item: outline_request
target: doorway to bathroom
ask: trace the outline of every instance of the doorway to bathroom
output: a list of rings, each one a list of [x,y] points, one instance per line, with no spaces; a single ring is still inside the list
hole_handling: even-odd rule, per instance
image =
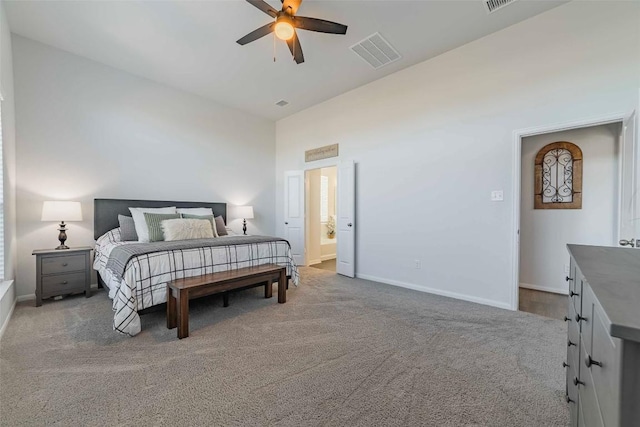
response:
[[[307,265],[313,267],[336,272],[337,235],[336,224],[337,202],[337,166],[331,166],[305,171],[305,184],[306,188],[305,195],[305,245]]]

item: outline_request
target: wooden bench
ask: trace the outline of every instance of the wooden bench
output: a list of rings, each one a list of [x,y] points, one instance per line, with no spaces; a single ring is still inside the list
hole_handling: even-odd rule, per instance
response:
[[[189,299],[220,293],[223,293],[224,307],[228,307],[228,295],[229,291],[252,287],[264,284],[265,288],[265,298],[272,298],[272,286],[274,281],[278,283],[278,303],[286,303],[286,268],[275,264],[265,264],[260,266],[243,268],[170,281],[167,285],[167,328],[172,329],[178,327],[177,334],[179,339],[189,337]]]

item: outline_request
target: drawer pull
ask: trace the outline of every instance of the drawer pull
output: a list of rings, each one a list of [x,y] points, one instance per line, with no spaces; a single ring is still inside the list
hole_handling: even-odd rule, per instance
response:
[[[572,278],[568,276],[567,275],[565,279],[567,282],[572,281],[573,281],[573,278]]]
[[[585,359],[585,363],[587,367],[591,367],[593,365],[597,366],[602,367],[602,363],[593,359],[592,358],[590,355],[587,355],[587,358]]]
[[[63,284],[68,284],[68,280],[67,282],[66,280],[61,283]]]
[[[66,262],[62,264],[63,267],[67,267],[68,266],[68,262],[67,264]]]
[[[575,319],[578,322],[589,320],[585,317],[583,317],[578,314],[576,314]]]
[[[569,340],[567,342],[568,347],[573,346],[577,346],[577,345]]]
[[[563,368],[571,367],[570,366],[570,365],[563,361],[562,364]]]
[[[565,323],[567,321],[571,321],[571,318],[567,316],[565,316],[564,319]]]
[[[571,291],[570,290],[570,295],[571,297],[578,296],[581,294]]]
[[[574,403],[574,400],[572,399],[567,395],[566,398],[566,402],[569,403]]]
[[[581,385],[585,385],[585,383],[579,380],[578,377],[575,377],[573,381],[574,385],[577,386]]]

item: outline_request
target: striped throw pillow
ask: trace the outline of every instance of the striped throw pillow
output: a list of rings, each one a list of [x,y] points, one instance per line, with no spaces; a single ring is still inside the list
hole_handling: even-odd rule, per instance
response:
[[[160,241],[164,241],[164,236],[162,226],[162,221],[170,219],[180,219],[180,214],[168,214],[146,213],[145,211],[144,216],[149,232],[149,242]]]

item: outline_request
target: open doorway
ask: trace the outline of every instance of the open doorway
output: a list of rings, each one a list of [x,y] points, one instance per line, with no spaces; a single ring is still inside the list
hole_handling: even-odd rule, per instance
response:
[[[620,144],[621,122],[616,122],[522,137],[521,142],[520,189],[520,240],[518,310],[558,319],[562,319],[566,314],[568,287],[565,279],[569,272],[569,257],[566,244],[581,244],[611,246],[617,241],[619,212]],[[541,201],[545,197],[561,197],[559,190],[565,182],[573,189],[566,194],[575,198],[579,194],[581,206],[574,205],[570,208],[545,208]],[[567,151],[568,142],[581,150],[581,186],[576,188],[578,178],[577,161],[561,161],[562,150]],[[555,142],[562,148],[546,156],[547,148],[556,150]],[[551,196],[545,196],[544,191],[550,187]],[[536,164],[542,160],[539,167],[536,171]]]
[[[307,265],[313,267],[336,272],[336,261],[338,233],[336,227],[337,203],[337,166],[331,166],[305,171],[305,248]]]

